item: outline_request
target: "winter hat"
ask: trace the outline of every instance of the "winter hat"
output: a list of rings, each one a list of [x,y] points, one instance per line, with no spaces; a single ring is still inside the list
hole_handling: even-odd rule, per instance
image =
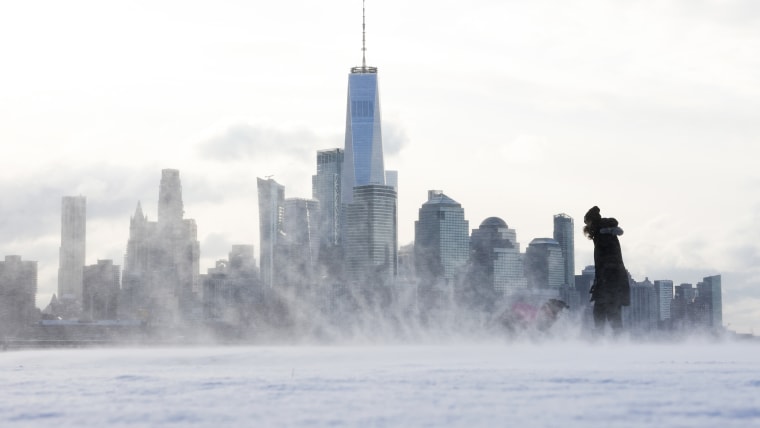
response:
[[[592,208],[588,210],[584,217],[584,223],[588,223],[597,220],[601,219],[600,208],[597,206],[593,206]]]

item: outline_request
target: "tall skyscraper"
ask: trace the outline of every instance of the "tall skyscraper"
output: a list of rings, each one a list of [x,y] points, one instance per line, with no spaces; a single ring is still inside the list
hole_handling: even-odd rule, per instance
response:
[[[160,183],[158,208],[159,218],[157,222],[149,221],[139,202],[134,215],[130,221],[130,233],[124,265],[122,291],[122,299],[118,307],[124,316],[146,319],[158,324],[172,324],[190,315],[194,310],[194,304],[201,291],[199,262],[200,251],[195,220],[183,218],[182,193],[178,170],[163,169]]]
[[[0,261],[0,336],[15,336],[19,330],[35,321],[37,282],[37,261],[22,261],[21,256],[11,255],[5,257],[5,261]]]
[[[312,176],[312,197],[320,202],[319,226],[320,232],[320,242],[323,247],[340,245],[341,241],[341,181],[344,159],[344,150],[336,148],[335,149],[317,151],[317,174]]]
[[[158,221],[159,225],[181,223],[184,214],[181,183],[178,170],[168,169],[163,169],[159,190]]]
[[[572,217],[566,214],[558,214],[554,216],[553,239],[559,243],[563,257],[564,283],[573,289],[575,286],[575,271],[574,248],[574,225]]]
[[[436,310],[450,311],[449,303],[453,301],[454,283],[458,274],[462,273],[469,257],[469,223],[465,218],[462,206],[439,190],[428,190],[428,199],[419,210],[419,219],[415,221],[414,260],[416,275],[419,281],[417,285],[417,305],[422,315],[426,317]]]
[[[271,178],[263,179],[257,178],[258,194],[260,233],[260,272],[263,285],[270,288],[274,286],[278,280],[275,276],[275,266],[276,252],[278,248],[278,241],[283,232],[284,208],[284,187]]]
[[[368,67],[366,63],[365,22],[363,12],[362,35],[362,65],[351,69],[348,85],[345,142],[345,166],[342,179],[342,204],[350,204],[353,199],[353,188],[358,186],[371,185],[385,185],[385,175],[382,142],[380,107],[377,74],[377,67]]]
[[[428,199],[419,210],[419,218],[415,223],[414,260],[418,276],[423,283],[434,283],[439,281],[450,283],[458,272],[466,265],[469,254],[469,223],[464,216],[464,210],[460,204],[446,195],[441,190],[429,190]]]
[[[535,238],[531,242],[526,249],[524,257],[524,268],[527,281],[529,287],[535,289],[549,289],[558,290],[566,282],[564,260],[560,244],[555,239],[545,238]]]
[[[630,289],[631,302],[629,306],[622,306],[622,312],[623,324],[625,328],[630,330],[634,333],[647,333],[657,329],[658,325],[658,319],[656,294],[653,283],[647,278],[642,282],[632,282]]]
[[[394,186],[386,186],[386,172],[384,167],[377,68],[366,66],[365,20],[363,7],[362,28],[362,65],[351,69],[348,81],[344,159],[341,189],[342,217],[344,221],[342,226],[345,278],[350,287],[380,292],[376,286],[392,285],[398,272],[397,219],[397,193]]]
[[[397,230],[396,193],[392,187],[383,185],[366,185],[354,187],[353,202],[347,206],[346,217],[346,234],[344,238],[346,273],[349,285],[372,288],[378,285],[387,286],[391,285],[397,273]]]
[[[671,319],[671,303],[673,299],[673,295],[674,289],[672,280],[654,280],[654,286],[658,307],[658,321],[665,327],[669,326]]]
[[[480,224],[479,228],[472,230],[470,241],[470,255],[465,283],[460,288],[459,299],[477,308],[489,311],[493,309],[497,299],[504,295],[510,295],[527,289],[527,281],[524,274],[523,257],[516,239],[516,231],[510,228],[500,217],[489,217]]]
[[[59,256],[58,291],[58,299],[65,302],[81,302],[83,289],[83,269],[85,265],[86,231],[86,198],[82,196],[67,196],[62,198],[61,223],[61,244]]]
[[[691,324],[689,317],[689,308],[693,306],[693,302],[696,295],[696,289],[693,288],[692,284],[687,283],[683,283],[674,287],[674,297],[671,303],[671,322],[673,327],[677,329],[684,329]]]
[[[697,296],[695,299],[695,304],[699,305],[699,310],[702,323],[711,328],[722,328],[722,296],[721,275],[704,277],[702,282],[697,283]]]
[[[318,277],[316,269],[318,264],[320,244],[319,239],[319,228],[320,206],[319,201],[314,199],[289,198],[284,200],[284,215],[282,239],[278,243],[281,249],[278,253],[282,259],[282,263],[275,263],[277,275],[283,279],[282,283],[302,290],[314,284]]]

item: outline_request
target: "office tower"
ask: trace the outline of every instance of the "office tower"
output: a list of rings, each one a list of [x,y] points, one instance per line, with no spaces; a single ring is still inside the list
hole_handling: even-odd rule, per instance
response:
[[[581,275],[575,275],[575,287],[581,297],[581,301],[588,301],[590,297],[590,290],[592,285],[595,278],[595,265],[590,265],[585,267],[582,271]]]
[[[283,231],[284,203],[284,187],[271,178],[263,179],[257,177],[259,212],[260,234],[260,274],[264,286],[271,288],[280,280],[275,277],[275,264],[277,245]]]
[[[696,296],[696,289],[693,288],[692,284],[684,283],[674,287],[674,297],[671,303],[671,322],[674,328],[683,329],[690,325],[691,321],[689,319],[689,309],[693,304],[694,299]]]
[[[5,261],[0,261],[0,337],[19,335],[20,330],[36,321],[37,261],[22,261],[21,256],[10,255],[5,257]]]
[[[164,169],[162,175],[159,191],[158,218],[159,225],[171,225],[181,223],[184,214],[181,185],[178,170]]]
[[[463,206],[439,190],[429,190],[427,200],[418,211],[418,219],[415,223],[414,258],[416,274],[419,280],[418,291],[419,308],[424,311],[440,306],[452,298],[455,277],[465,268],[469,254],[469,222],[465,219]]]
[[[80,304],[82,299],[83,276],[83,269],[85,265],[86,219],[86,198],[82,196],[67,196],[62,198],[61,223],[61,241],[58,280],[58,297],[61,302],[69,306]],[[65,315],[76,316],[78,312]]]
[[[554,223],[553,236],[554,240],[558,242],[560,246],[563,258],[564,283],[572,288],[575,288],[575,271],[574,248],[574,225],[572,217],[566,214],[556,214],[553,219]]]
[[[663,328],[669,327],[671,320],[671,303],[673,299],[673,293],[674,289],[672,280],[654,280],[654,286],[658,307],[658,321]]]
[[[83,275],[83,317],[90,320],[114,320],[118,319],[118,300],[120,289],[120,266],[114,265],[112,260],[98,260],[96,265],[84,266]]]
[[[392,187],[383,185],[355,186],[352,201],[346,208],[346,233],[344,237],[346,278],[351,286],[372,289],[378,286],[391,286],[397,273],[397,231],[396,194]]]
[[[566,273],[562,250],[560,245],[556,240],[548,238],[537,238],[532,240],[526,249],[524,257],[524,269],[528,287],[535,289],[553,289],[558,290],[562,285],[566,283]]]
[[[460,204],[446,195],[441,190],[429,190],[428,199],[421,207],[418,212],[419,219],[415,223],[414,259],[417,273],[420,280],[424,283],[442,282],[448,284],[452,282],[458,272],[466,265],[469,254],[469,223],[464,216],[464,210]]]
[[[159,218],[157,222],[149,221],[139,202],[134,215],[130,221],[130,233],[124,265],[122,291],[122,300],[119,305],[119,309],[125,317],[145,319],[158,324],[172,324],[192,316],[195,311],[195,300],[201,289],[199,266],[200,251],[195,220],[183,218],[183,206],[179,170],[163,169],[161,180],[158,205]]]
[[[697,306],[696,310],[698,313],[698,323],[703,325],[709,328],[718,329],[722,328],[722,302],[721,275],[704,277],[702,282],[697,283],[697,295],[693,302]]]
[[[592,305],[590,301],[590,289],[595,278],[595,269],[594,265],[588,265],[582,270],[580,275],[575,275],[575,287],[574,287],[578,297],[578,305],[571,305],[570,310],[581,313],[581,320],[584,326],[589,328],[593,328]],[[566,303],[571,304],[567,300]]]
[[[283,284],[302,290],[315,284],[318,278],[317,269],[319,254],[319,229],[320,207],[319,201],[314,199],[290,198],[284,200],[283,233],[279,243],[280,248],[279,255],[281,262],[275,263],[277,274]]]
[[[381,123],[377,68],[366,66],[365,20],[363,12],[362,37],[362,65],[351,69],[349,76],[347,99],[345,143],[345,166],[342,178],[342,203],[347,205],[352,202],[354,187],[368,185],[385,185],[385,175],[382,144]]]
[[[632,281],[630,289],[631,302],[629,306],[623,306],[622,311],[623,325],[629,330],[635,333],[647,333],[656,330],[658,325],[657,302],[654,286],[647,278],[642,282],[638,282]]]
[[[335,149],[317,151],[317,174],[312,176],[312,197],[320,202],[319,226],[320,232],[320,240],[322,247],[328,247],[340,245],[341,241],[341,181],[344,159],[343,149]]]
[[[516,230],[508,228],[507,223],[497,217],[489,217],[482,222],[477,230],[473,228],[470,239],[470,256],[464,283],[460,285],[458,292],[458,300],[477,309],[489,311],[493,310],[497,299],[504,295],[510,295],[527,289],[527,281],[524,274],[523,258],[516,240]]]

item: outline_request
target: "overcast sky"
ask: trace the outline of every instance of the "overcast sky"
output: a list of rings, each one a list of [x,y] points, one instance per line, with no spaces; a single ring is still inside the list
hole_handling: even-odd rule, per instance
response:
[[[591,205],[600,205],[603,215],[616,217],[626,233],[621,239],[626,264],[636,280],[668,279],[695,284],[707,275],[723,274],[724,322],[737,331],[760,333],[760,130],[760,1],[658,1],[476,0],[464,3],[445,0],[367,0],[367,62],[379,70],[386,168],[399,170],[399,242],[412,243],[414,221],[428,189],[440,189],[462,204],[472,229],[489,216],[501,216],[516,231],[522,250],[535,238],[552,236],[552,215],[565,212],[576,219],[576,271],[592,263],[592,244],[581,235],[582,216]],[[87,264],[106,258],[123,265],[130,218],[140,200],[147,215],[155,221],[161,168],[177,168],[181,173],[186,217],[197,219],[203,272],[240,242],[259,247],[256,178],[271,175],[286,188],[286,197],[310,197],[317,150],[343,146],[347,73],[361,62],[361,0],[265,2],[247,1],[27,1],[0,4],[0,198],[0,255],[15,254],[39,262],[38,306],[45,307],[57,287],[61,196],[82,194],[88,198]]]

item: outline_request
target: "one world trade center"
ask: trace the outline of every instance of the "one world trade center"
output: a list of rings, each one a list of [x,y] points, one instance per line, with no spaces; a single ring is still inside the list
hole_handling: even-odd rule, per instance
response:
[[[344,166],[341,189],[342,204],[352,203],[354,187],[372,184],[385,185],[385,177],[382,142],[380,109],[377,72],[377,67],[367,67],[365,53],[364,34],[363,30],[362,66],[352,68],[349,77],[348,87],[344,159]]]

